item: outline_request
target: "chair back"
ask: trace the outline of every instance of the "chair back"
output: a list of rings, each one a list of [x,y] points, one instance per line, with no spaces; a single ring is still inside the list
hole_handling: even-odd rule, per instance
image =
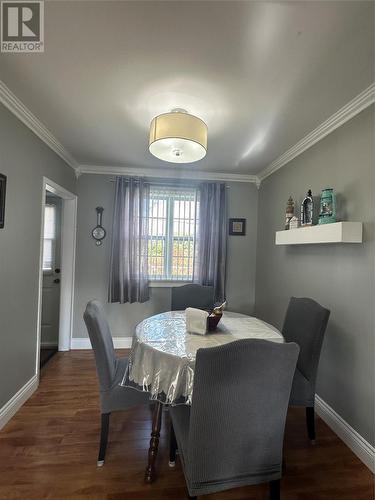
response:
[[[96,367],[99,381],[100,389],[105,391],[111,388],[115,377],[116,365],[116,357],[114,349],[113,342],[109,326],[102,306],[100,302],[96,300],[91,300],[87,305],[83,316],[94,352],[96,363]]]
[[[297,365],[298,370],[302,373],[307,380],[315,382],[321,349],[325,332],[330,314],[329,310],[323,307],[315,301],[309,298],[300,298],[292,297],[289,303],[282,331],[284,338],[289,342],[294,342],[298,344],[300,348],[300,353]]]
[[[213,287],[196,284],[189,284],[178,287],[172,287],[172,299],[171,310],[184,310],[188,307],[192,307],[202,309],[209,309],[213,307],[214,300],[213,297]]]
[[[189,433],[189,442],[187,466],[189,470],[188,475],[194,483],[207,485],[213,482],[226,482],[231,485],[250,484],[279,478],[281,473],[283,438],[287,411],[293,377],[296,365],[299,349],[295,343],[285,344],[253,339],[246,339],[207,349],[197,350]]]

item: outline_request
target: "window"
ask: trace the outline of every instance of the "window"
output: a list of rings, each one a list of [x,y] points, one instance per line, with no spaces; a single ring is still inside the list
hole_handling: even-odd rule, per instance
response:
[[[197,203],[195,188],[183,188],[151,186],[150,190],[148,242],[148,272],[150,280],[170,280],[191,281],[193,277],[195,246]]]
[[[44,227],[44,236],[43,259],[43,271],[52,271],[54,266],[55,252],[56,230],[56,205],[45,204]]]

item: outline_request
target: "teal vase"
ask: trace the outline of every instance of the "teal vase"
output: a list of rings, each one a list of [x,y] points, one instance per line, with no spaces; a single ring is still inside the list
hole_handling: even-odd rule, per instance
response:
[[[332,188],[327,188],[322,190],[320,202],[319,224],[323,224],[332,223],[336,222],[336,203],[335,194]]]

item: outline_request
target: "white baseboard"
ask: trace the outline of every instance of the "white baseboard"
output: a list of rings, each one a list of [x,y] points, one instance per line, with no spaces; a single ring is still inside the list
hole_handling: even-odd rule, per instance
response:
[[[0,409],[0,429],[2,429],[6,424],[14,415],[19,409],[27,400],[34,393],[38,386],[38,378],[36,374]]]
[[[86,338],[71,338],[71,349],[73,350],[88,349],[92,348],[90,340],[87,336]],[[115,349],[121,349],[130,348],[132,344],[132,337],[113,337],[113,341]]]
[[[374,474],[375,472],[375,448],[369,443],[356,431],[322,399],[316,394],[315,405],[316,412],[322,419],[340,438],[358,457]]]

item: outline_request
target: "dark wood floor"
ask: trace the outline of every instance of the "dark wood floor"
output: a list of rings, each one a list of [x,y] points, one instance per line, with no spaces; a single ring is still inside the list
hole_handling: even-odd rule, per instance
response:
[[[88,350],[56,354],[42,370],[40,388],[0,433],[0,499],[15,499],[32,500],[69,498],[78,500],[163,499],[186,499],[183,475],[179,463],[174,470],[168,467],[167,434],[163,426],[158,459],[158,480],[152,485],[144,485],[143,478],[150,432],[150,408],[144,407],[113,415],[106,464],[101,468],[96,467],[99,431],[98,393],[93,356]],[[283,500],[374,500],[374,476],[319,418],[317,422],[317,445],[312,447],[306,438],[303,410],[294,409],[289,412],[287,424],[285,455],[287,466],[281,485]],[[214,500],[267,500],[267,488],[263,485],[238,489],[205,497]]]
[[[55,348],[41,348],[40,353],[40,365],[41,369],[57,352],[57,347]]]

